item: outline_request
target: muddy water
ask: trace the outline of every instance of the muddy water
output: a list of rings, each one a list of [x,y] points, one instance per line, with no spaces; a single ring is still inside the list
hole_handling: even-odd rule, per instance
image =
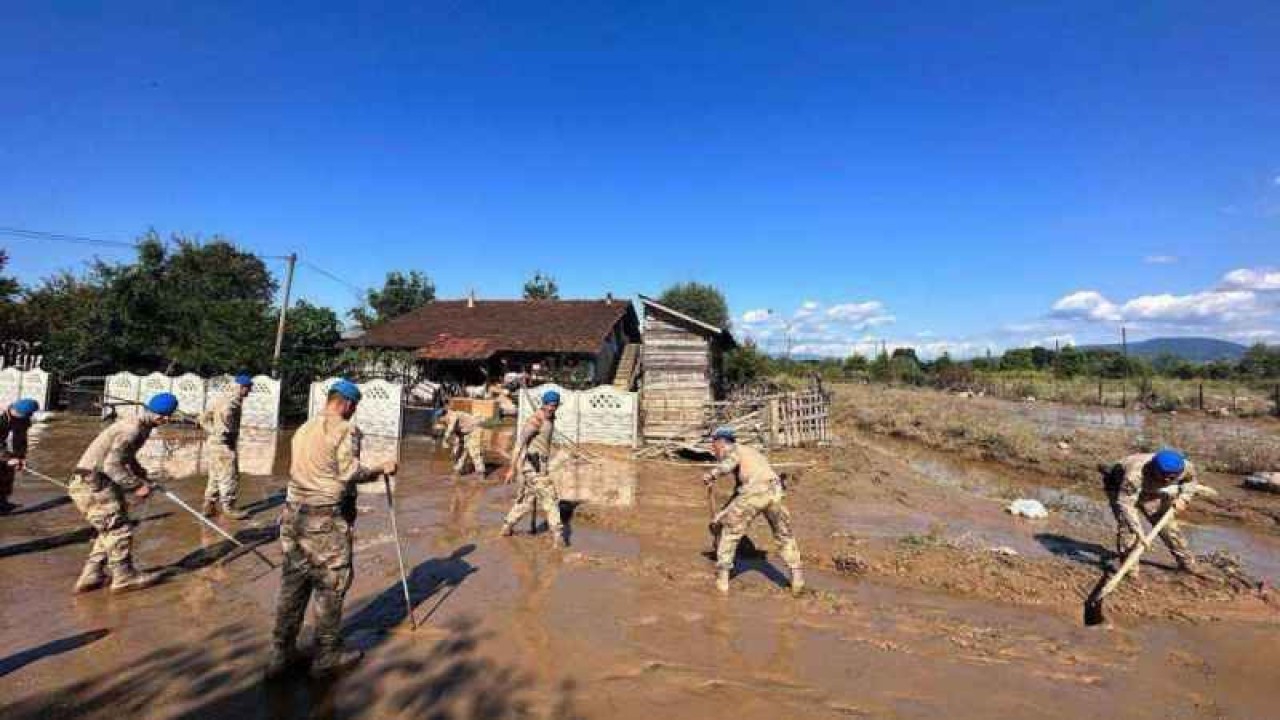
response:
[[[1058,614],[811,573],[815,593],[792,600],[769,563],[744,566],[728,599],[709,590],[704,502],[697,470],[603,460],[567,467],[561,479],[574,543],[569,552],[554,552],[543,535],[491,538],[513,490],[495,481],[453,480],[445,457],[428,441],[413,439],[379,452],[397,452],[404,465],[396,489],[415,614],[424,625],[415,632],[407,627],[384,499],[374,491],[360,497],[355,576],[344,623],[347,642],[370,653],[362,668],[330,687],[297,680],[266,687],[259,680],[279,577],[250,555],[225,560],[226,545],[157,498],[139,509],[138,555],[144,564],[170,568],[171,581],[143,593],[68,595],[88,543],[79,517],[54,489],[24,478],[15,496],[24,509],[0,523],[0,717],[382,718],[387,717],[738,718],[1067,718],[1117,716],[1140,718],[1255,718],[1271,716],[1280,634],[1275,622],[1163,623],[1093,632]],[[868,530],[947,521],[948,532],[990,531],[995,542],[1024,536],[1016,523],[1000,531],[999,505],[968,477],[949,482],[925,463],[893,502],[812,496],[803,481],[792,492],[803,546],[820,547],[823,538],[859,523]],[[287,434],[278,437],[271,473],[245,473],[244,500],[255,513],[248,522],[225,526],[279,561],[273,530],[288,452]],[[150,459],[185,499],[198,501],[203,484],[196,436],[166,431]],[[32,455],[32,464],[57,476],[67,472],[96,427],[95,423],[52,423]]]

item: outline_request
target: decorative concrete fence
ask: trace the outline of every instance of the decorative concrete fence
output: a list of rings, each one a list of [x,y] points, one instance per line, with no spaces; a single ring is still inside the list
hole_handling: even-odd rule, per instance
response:
[[[541,405],[541,397],[548,389],[560,392],[562,401],[557,410],[556,428],[559,442],[570,441],[587,444],[636,446],[638,439],[638,393],[620,391],[612,386],[603,385],[584,391],[572,391],[554,384],[545,384],[537,387],[520,390],[518,421],[521,426]]]
[[[23,371],[15,367],[8,367],[0,371],[0,409],[6,407],[20,398],[29,397],[39,402],[42,410],[47,410],[51,399],[50,395],[51,383],[49,372],[39,369]]]
[[[358,384],[362,397],[353,420],[364,435],[387,438],[400,438],[403,429],[404,389],[400,384],[378,379]],[[311,383],[308,407],[308,417],[314,417],[322,412],[329,390],[341,378],[328,378]],[[369,458],[363,458],[367,463]]]
[[[137,404],[144,404],[159,393],[170,392],[179,398],[179,412],[190,415],[197,415],[213,404],[219,396],[225,392],[233,382],[232,376],[222,375],[207,379],[189,373],[174,378],[156,372],[142,377],[126,372],[109,375],[105,380],[103,406],[115,406],[116,415],[127,418],[137,412]],[[253,378],[253,389],[244,402],[242,413],[242,426],[266,429],[278,429],[281,393],[280,381],[260,375]]]

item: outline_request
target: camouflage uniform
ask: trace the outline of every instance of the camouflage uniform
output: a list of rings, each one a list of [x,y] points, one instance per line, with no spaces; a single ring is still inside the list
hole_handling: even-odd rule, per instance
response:
[[[486,469],[485,458],[485,433],[478,420],[467,412],[451,411],[443,436],[452,444],[452,454],[455,472],[462,474],[466,469],[469,459],[475,472],[484,473]]]
[[[545,418],[539,414],[530,418],[518,436],[515,457],[522,458],[517,469],[520,476],[516,497],[512,507],[506,516],[504,525],[507,529],[513,527],[527,514],[540,506],[556,539],[562,539],[562,522],[560,513],[558,492],[549,473],[554,433],[554,420]]]
[[[238,386],[234,386],[227,394],[218,400],[214,406],[200,416],[199,424],[207,432],[206,453],[208,465],[208,478],[205,491],[206,503],[220,503],[227,508],[234,508],[239,492],[238,442],[243,402]]]
[[[734,443],[724,458],[709,473],[714,477],[733,474],[736,480],[735,495],[716,516],[714,522],[721,527],[717,549],[717,568],[724,573],[732,569],[737,546],[755,518],[764,515],[779,546],[780,554],[793,573],[802,569],[801,557],[793,532],[790,513],[784,504],[784,491],[780,478],[760,451]]]
[[[15,470],[7,464],[10,459],[25,459],[28,448],[28,433],[31,423],[30,418],[15,417],[7,409],[0,412],[0,509],[6,510],[12,507],[9,502],[15,479]]]
[[[314,598],[318,652],[313,668],[324,668],[336,664],[341,648],[340,626],[344,599],[353,579],[352,551],[355,493],[354,484],[376,480],[381,476],[378,470],[359,463],[359,431],[353,424],[335,415],[327,414],[308,420],[296,432],[292,440],[291,478],[280,522],[280,534],[284,555],[273,642],[277,658],[292,657],[309,599]]]
[[[81,577],[101,576],[104,564],[108,565],[113,578],[121,578],[134,574],[132,551],[132,535],[135,522],[129,519],[124,492],[134,490],[146,482],[147,473],[137,460],[137,453],[150,436],[153,426],[145,413],[141,416],[118,420],[101,432],[83,454],[69,483],[68,492],[73,502],[96,533]]]
[[[1141,518],[1144,514],[1153,525],[1172,505],[1174,500],[1158,493],[1160,489],[1168,485],[1188,483],[1196,481],[1196,469],[1188,461],[1182,474],[1167,481],[1153,462],[1153,453],[1128,455],[1114,465],[1105,477],[1104,482],[1110,506],[1117,521],[1116,553],[1124,555],[1137,544],[1142,534]],[[1181,567],[1193,567],[1195,560],[1175,518],[1162,529],[1160,537]],[[1159,500],[1158,512],[1150,513],[1145,505]]]

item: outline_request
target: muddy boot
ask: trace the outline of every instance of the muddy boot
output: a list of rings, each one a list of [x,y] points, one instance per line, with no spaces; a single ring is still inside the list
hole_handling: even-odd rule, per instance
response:
[[[216,516],[218,511],[218,505],[214,500],[206,499],[203,503],[201,513],[205,518],[212,518]]]
[[[221,506],[220,512],[228,518],[239,521],[249,518],[251,514],[245,511],[237,509],[234,506],[227,504]]]
[[[104,563],[100,562],[89,561],[85,565],[80,575],[75,584],[73,592],[77,594],[93,591],[101,588],[108,581],[108,575],[105,570]]]
[[[361,662],[364,656],[363,652],[357,650],[326,653],[315,660],[309,672],[312,678],[316,680],[322,680],[331,678],[352,668]]]
[[[716,589],[723,594],[728,594],[729,590],[729,586],[730,574],[728,570],[718,570],[715,583]]]
[[[556,549],[563,549],[567,547],[567,543],[564,537],[563,532],[559,530],[555,530],[552,534],[552,546]]]
[[[1200,564],[1193,558],[1188,559],[1178,559],[1177,563],[1178,571],[1196,576],[1200,576]]]
[[[0,500],[0,515],[7,515],[11,513],[20,506],[6,500]]]
[[[267,664],[263,672],[264,680],[270,681],[282,678],[295,668],[299,661],[296,650],[275,646],[272,650]]]
[[[510,537],[514,535],[514,527],[508,523],[504,523],[498,534],[498,537]]]
[[[164,577],[164,573],[156,571],[141,572],[137,570],[130,562],[111,567],[112,582],[110,588],[111,592],[115,593],[126,592],[143,589],[159,583]]]
[[[790,588],[793,595],[798,595],[802,593],[805,587],[805,582],[802,569],[796,568],[791,571],[791,575]]]

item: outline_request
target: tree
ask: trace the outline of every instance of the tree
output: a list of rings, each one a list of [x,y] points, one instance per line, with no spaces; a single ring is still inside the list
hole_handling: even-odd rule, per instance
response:
[[[2,273],[8,262],[8,256],[4,250],[0,248],[0,337],[4,339],[22,337],[18,325],[18,319],[16,304],[16,300],[21,287],[17,280]]]
[[[749,340],[725,354],[724,365],[725,380],[731,384],[741,384],[748,383],[760,378],[768,376],[770,368],[770,360],[767,355],[761,352],[753,341]]]
[[[411,271],[406,275],[396,270],[387,274],[383,287],[379,290],[368,290],[366,300],[366,306],[351,310],[351,317],[365,330],[419,308],[435,299],[435,286],[428,276],[418,271]]]
[[[1239,362],[1238,370],[1242,375],[1258,379],[1280,377],[1280,347],[1270,347],[1262,343],[1257,343],[1248,349]]]
[[[1073,346],[1067,344],[1059,353],[1055,365],[1055,374],[1059,377],[1067,379],[1079,376],[1086,372],[1086,356]]]
[[[843,372],[847,375],[853,375],[867,372],[871,364],[865,356],[858,354],[853,354],[846,358],[843,363]]]
[[[299,403],[305,404],[311,381],[331,374],[339,353],[337,345],[340,339],[341,326],[337,314],[331,309],[313,305],[305,301],[300,300],[286,312],[286,331],[283,339],[280,368],[284,384],[283,394],[290,404],[286,409],[293,415],[299,409]]]
[[[1034,357],[1031,349],[1023,348],[1009,349],[1002,355],[999,366],[999,370],[1031,370],[1035,369]]]
[[[676,284],[666,289],[659,298],[658,302],[677,311],[709,324],[727,330],[730,321],[728,307],[724,294],[713,286],[696,282],[686,282]]]
[[[543,275],[540,271],[536,271],[533,277],[524,284],[522,297],[526,300],[559,300],[558,285],[553,277],[549,275]]]

